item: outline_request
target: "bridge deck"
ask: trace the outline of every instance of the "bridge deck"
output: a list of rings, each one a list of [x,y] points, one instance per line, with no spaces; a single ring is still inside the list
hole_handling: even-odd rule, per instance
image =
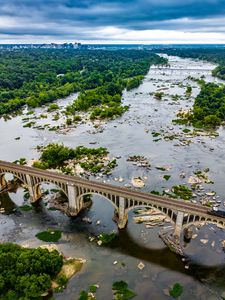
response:
[[[5,162],[0,160],[0,174],[2,171],[6,173],[10,171],[29,175],[39,177],[46,180],[50,179],[54,181],[68,184],[72,185],[76,185],[90,189],[96,189],[104,193],[110,193],[114,195],[122,197],[139,201],[143,201],[156,204],[156,205],[165,207],[173,209],[181,210],[184,212],[192,214],[197,214],[204,217],[217,220],[224,222],[224,218],[213,216],[208,214],[208,208],[202,206],[198,204],[195,204],[178,199],[172,199],[168,197],[154,195],[149,193],[142,192],[119,186],[97,182],[93,180],[89,180],[85,179],[75,176],[65,175],[63,174],[31,167],[18,165],[13,163]]]

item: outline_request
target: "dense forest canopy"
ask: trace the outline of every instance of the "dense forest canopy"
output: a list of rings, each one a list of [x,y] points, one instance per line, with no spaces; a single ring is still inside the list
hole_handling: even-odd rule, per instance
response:
[[[63,264],[63,257],[55,250],[50,252],[46,249],[36,248],[38,249],[33,249],[23,248],[18,245],[9,243],[0,244],[0,291],[1,299],[8,300],[15,300],[42,299],[42,294],[49,291],[51,288],[51,281],[54,279],[61,269]]]
[[[193,109],[193,118],[194,124],[202,126],[215,126],[220,125],[221,122],[225,121],[225,85],[218,85],[214,83],[202,83],[201,90],[198,96],[196,97]]]
[[[115,51],[103,50],[78,50],[34,49],[21,49],[12,51],[0,50],[0,115],[14,111],[20,108],[26,104],[32,107],[37,107],[43,104],[65,97],[74,92],[80,92],[81,94],[78,100],[78,104],[72,106],[68,111],[72,113],[77,110],[85,110],[90,107],[104,104],[103,112],[96,111],[94,115],[106,114],[105,110],[110,108],[109,114],[117,111],[120,113],[124,109],[120,106],[122,90],[127,86],[129,89],[139,85],[143,77],[148,71],[151,64],[164,64],[166,60],[148,51],[132,50],[119,50]]]

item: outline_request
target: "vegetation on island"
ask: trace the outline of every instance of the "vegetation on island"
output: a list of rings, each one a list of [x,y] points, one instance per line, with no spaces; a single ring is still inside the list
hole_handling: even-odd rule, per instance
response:
[[[63,257],[55,250],[50,252],[49,250],[40,248],[34,249],[23,248],[18,245],[9,243],[0,244],[0,294],[4,300],[10,300],[12,299],[17,300],[24,299],[24,300],[33,299],[37,300],[42,298],[42,294],[48,294],[52,288],[52,282],[60,271],[63,265]]]
[[[45,147],[41,149],[41,155],[38,161],[33,162],[33,167],[44,169],[56,168],[67,174],[71,174],[72,175],[76,173],[74,170],[78,164],[83,170],[93,173],[91,174],[102,172],[106,174],[112,169],[115,168],[117,164],[116,159],[110,161],[107,157],[109,151],[105,148],[90,148],[79,146],[74,149],[58,144],[50,144]]]
[[[213,83],[203,83],[201,86],[201,90],[198,96],[196,97],[193,109],[192,121],[195,126],[207,126],[214,127],[221,124],[221,122],[225,121],[225,85],[221,85]]]
[[[136,296],[135,292],[134,292],[128,288],[128,284],[126,282],[122,281],[118,281],[114,283],[113,284],[112,289],[114,293],[114,300],[127,300],[132,299]]]
[[[192,110],[188,111],[179,111],[177,115],[180,118],[173,120],[173,123],[180,124],[191,124],[198,128],[214,128],[225,122],[225,85],[221,84],[209,83],[203,82],[205,81],[200,81],[201,90],[195,100]]]
[[[183,292],[183,288],[181,284],[177,283],[174,284],[174,285],[169,291],[170,296],[176,299],[181,296]]]
[[[25,105],[32,107],[37,107],[52,102],[57,99],[65,97],[75,92],[79,92],[80,94],[77,100],[68,109],[67,113],[74,115],[77,111],[86,110],[91,107],[103,106],[104,113],[93,114],[91,118],[98,117],[111,117],[111,115],[120,115],[126,110],[121,104],[122,90],[125,88],[130,89],[139,85],[144,75],[148,72],[149,68],[152,64],[163,64],[168,61],[148,51],[130,50],[119,50],[115,51],[105,50],[80,50],[32,49],[17,49],[17,51],[8,51],[5,49],[0,49],[0,115],[2,115],[16,111],[20,109]],[[56,105],[49,105],[49,111],[58,109]]]

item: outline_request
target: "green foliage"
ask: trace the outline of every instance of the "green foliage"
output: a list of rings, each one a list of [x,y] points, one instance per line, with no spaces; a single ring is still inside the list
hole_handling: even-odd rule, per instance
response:
[[[182,185],[175,185],[177,186],[173,186],[172,189],[174,194],[182,199],[187,200],[189,200],[192,196],[193,195],[192,190],[187,187],[188,186]]]
[[[99,239],[102,243],[104,245],[111,243],[116,237],[116,234],[114,233],[109,234],[103,233],[98,236]]]
[[[42,299],[41,295],[51,289],[51,280],[55,277],[62,267],[63,263],[63,257],[56,251],[49,252],[47,249],[36,248],[38,249],[31,249],[23,248],[17,245],[9,243],[0,244],[0,293],[3,298],[1,298],[6,300],[35,299]]]
[[[163,178],[167,181],[170,179],[171,175],[164,175]]]
[[[206,83],[201,86],[201,91],[195,100],[193,111],[193,123],[199,125],[213,127],[220,125],[221,121],[225,121],[225,85],[218,85],[214,83]]]
[[[86,291],[82,291],[81,290],[80,295],[78,299],[79,300],[88,300],[88,293]]]
[[[20,209],[21,210],[27,212],[25,211],[29,211],[33,209],[32,206],[28,205],[24,204],[26,205],[23,205],[19,207]]]
[[[156,99],[161,100],[164,94],[163,92],[155,92],[154,95]]]
[[[93,51],[85,50],[72,50],[36,49],[18,49],[15,51],[6,51],[3,49],[0,50],[0,115],[6,114],[17,110],[21,108],[26,104],[31,107],[37,107],[42,105],[67,96],[74,92],[80,92],[77,102],[73,104],[69,110],[72,113],[77,110],[86,110],[90,107],[111,102],[117,103],[121,102],[121,93],[126,84],[128,78],[138,78],[147,74],[150,65],[166,63],[166,59],[160,57],[147,51],[129,50],[120,50],[116,51],[104,50],[97,50]],[[55,105],[49,107],[49,111],[57,109]],[[57,76],[62,73],[64,76]],[[87,90],[91,90],[90,94]]]
[[[187,86],[186,91],[186,96],[191,96],[192,91],[192,87],[191,86]]]
[[[144,76],[143,75],[139,75],[127,80],[126,87],[128,91],[132,89],[136,88],[141,84],[143,79],[144,79]]]
[[[64,285],[65,287],[68,282],[68,278],[64,275],[66,274],[61,274],[57,276],[57,280],[56,281],[58,285],[59,283],[59,286],[63,287]]]
[[[174,284],[174,285],[172,289],[171,288],[169,292],[171,297],[175,298],[175,299],[179,297],[183,293],[183,289],[182,285],[181,285],[178,283]]]
[[[59,106],[55,103],[51,103],[53,104],[50,104],[48,108],[48,112],[55,111],[53,110],[58,110],[59,108]]]
[[[57,230],[53,230],[49,229],[48,231],[44,231],[37,234],[36,235],[37,238],[43,241],[48,242],[57,242],[61,237],[61,231]]]
[[[63,145],[55,144],[50,144],[42,149],[42,153],[39,161],[33,162],[33,167],[44,169],[53,168],[61,168],[62,171],[67,174],[72,174],[72,169],[66,165],[66,161],[70,160],[74,160],[75,163],[79,163],[84,170],[89,171],[93,173],[97,173],[104,170],[104,173],[108,173],[111,169],[115,168],[117,164],[116,159],[109,161],[107,165],[103,164],[102,160],[108,153],[107,149],[102,147],[96,148],[88,148],[81,146],[76,147],[75,149],[69,148]]]
[[[134,298],[136,295],[132,290],[128,289],[128,284],[126,282],[122,281],[114,282],[112,288],[114,292],[114,300],[128,300]]]

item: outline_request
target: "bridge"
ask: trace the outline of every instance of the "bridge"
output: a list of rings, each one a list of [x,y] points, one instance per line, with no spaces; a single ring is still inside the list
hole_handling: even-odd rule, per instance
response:
[[[210,73],[211,75],[212,69],[208,68],[183,68],[169,67],[163,66],[165,67],[154,67],[154,66],[150,68],[151,72],[151,73],[156,74],[160,71],[168,75],[173,73],[180,74],[180,75],[184,73],[200,73],[201,71],[201,74],[205,75]]]
[[[208,214],[208,208],[182,200],[159,196],[138,191],[127,188],[98,182],[77,177],[31,167],[25,166],[3,161],[0,161],[0,191],[6,189],[8,185],[5,175],[12,174],[15,178],[19,179],[28,190],[30,195],[31,202],[36,202],[42,197],[41,186],[42,183],[51,183],[58,186],[68,198],[68,209],[67,214],[70,216],[77,216],[85,207],[84,196],[96,194],[102,196],[104,200],[108,201],[114,206],[119,229],[125,228],[128,221],[128,215],[129,211],[135,208],[146,207],[155,208],[166,216],[174,225],[174,229],[173,236],[179,239],[184,228],[188,226],[198,224],[201,222],[217,224],[223,228],[225,227],[225,218],[215,216]]]

